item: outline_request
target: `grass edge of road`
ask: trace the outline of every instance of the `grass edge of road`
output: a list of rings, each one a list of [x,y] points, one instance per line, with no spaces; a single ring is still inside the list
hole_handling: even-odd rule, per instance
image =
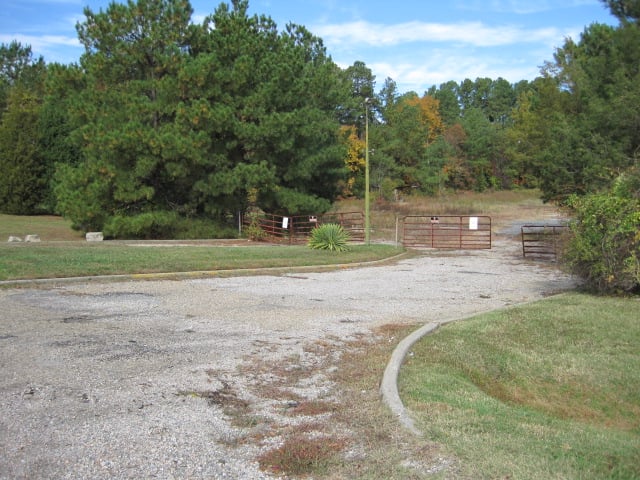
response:
[[[270,382],[257,386],[259,398],[269,397],[287,406],[291,388],[303,377],[321,376],[335,361],[335,350],[340,350],[340,364],[329,377],[339,395],[314,400],[296,399],[286,413],[303,423],[272,425],[265,431],[258,420],[248,411],[234,417],[240,426],[249,424],[247,441],[276,446],[264,449],[258,460],[264,470],[297,478],[337,479],[480,478],[518,478],[536,480],[555,478],[640,478],[640,397],[637,393],[640,364],[640,326],[634,315],[640,299],[597,297],[578,292],[569,292],[521,306],[515,306],[450,323],[416,343],[402,367],[400,381],[401,395],[423,435],[417,437],[403,427],[380,399],[377,386],[393,348],[420,325],[385,325],[371,335],[346,342],[339,348],[327,340],[308,345],[306,352],[320,357],[302,368],[297,358],[263,364],[257,359],[245,369],[269,372]]]
[[[534,480],[552,478],[640,478],[640,322],[637,316],[640,299],[602,297],[572,291],[537,302],[496,311],[444,326],[415,344],[400,373],[400,394],[418,426],[429,439],[445,445],[460,462],[459,478],[514,478]]]
[[[0,281],[115,275],[125,275],[201,271],[240,270],[267,268],[286,268],[357,264],[385,260],[403,253],[403,249],[388,244],[354,245],[346,252],[339,253],[320,250],[313,250],[305,246],[274,246],[270,245],[230,246],[134,246],[126,244],[111,244],[107,242],[94,245],[78,243],[19,245],[0,245]]]

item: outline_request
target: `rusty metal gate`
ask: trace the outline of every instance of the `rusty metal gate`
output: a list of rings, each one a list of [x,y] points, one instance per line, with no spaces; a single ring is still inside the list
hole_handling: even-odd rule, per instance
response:
[[[560,247],[561,236],[568,231],[568,225],[539,225],[530,224],[521,226],[521,233],[523,253],[524,257],[550,258],[556,259],[559,253]]]
[[[357,242],[364,241],[364,216],[362,212],[341,212],[339,213],[329,213],[321,215],[306,215],[288,216],[269,214],[263,214],[257,217],[258,226],[264,233],[269,241],[278,243],[299,244],[306,243],[313,229],[319,225],[329,223],[335,223],[341,225],[350,235],[350,240]],[[244,225],[248,225],[252,222],[250,218],[246,217],[242,220]]]
[[[447,249],[492,249],[491,217],[485,216],[437,216],[407,216],[403,218],[402,243],[405,247]]]

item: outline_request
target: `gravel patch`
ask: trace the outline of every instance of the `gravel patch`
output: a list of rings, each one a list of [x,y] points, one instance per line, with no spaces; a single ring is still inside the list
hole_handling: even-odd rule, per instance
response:
[[[451,321],[486,311],[535,300],[575,286],[575,281],[548,264],[536,264],[521,259],[517,242],[495,242],[493,250],[468,252],[425,252],[424,256],[400,260],[395,264],[317,273],[295,272],[278,276],[255,276],[173,281],[90,282],[0,290],[0,450],[0,478],[159,478],[258,479],[275,478],[259,470],[256,458],[265,445],[247,438],[247,427],[234,425],[228,407],[251,407],[256,417],[281,418],[282,402],[257,398],[250,387],[276,372],[246,370],[256,358],[273,365],[294,358],[301,367],[319,360],[306,347],[319,340],[333,344],[329,369],[340,368],[340,349],[347,340],[370,335],[373,329],[384,324],[420,324]],[[340,398],[327,376],[315,372],[311,378],[301,378],[292,390],[297,398]]]

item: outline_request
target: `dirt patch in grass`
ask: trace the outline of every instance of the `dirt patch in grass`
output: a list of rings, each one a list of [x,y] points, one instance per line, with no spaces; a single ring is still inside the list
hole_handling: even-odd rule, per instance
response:
[[[293,405],[290,414],[292,415],[313,416],[336,412],[340,406],[337,402],[330,402],[318,400],[301,401]]]
[[[202,398],[212,405],[220,406],[227,415],[234,416],[245,415],[249,408],[249,403],[238,395],[228,383],[223,382],[223,387],[218,390],[194,391],[179,391],[177,395]]]
[[[417,478],[446,469],[450,473],[455,467],[455,459],[442,452],[439,446],[427,440],[416,437],[402,429],[396,420],[381,401],[378,386],[391,351],[400,340],[415,327],[387,325],[374,330],[373,335],[360,335],[354,340],[324,339],[304,346],[304,355],[292,355],[283,360],[266,361],[257,357],[247,358],[240,369],[249,381],[250,387],[242,391],[249,407],[243,412],[238,412],[233,424],[251,424],[241,418],[262,420],[248,427],[244,440],[259,443],[262,450],[257,460],[264,471],[273,474],[293,476],[311,476],[317,479],[362,478],[408,479]]]
[[[278,447],[267,451],[259,457],[259,464],[262,469],[271,473],[279,474],[283,473],[291,475],[316,474],[326,472],[330,463],[345,447],[345,442],[338,438],[320,436],[315,438],[311,438],[299,433],[295,433],[285,439],[284,443]]]

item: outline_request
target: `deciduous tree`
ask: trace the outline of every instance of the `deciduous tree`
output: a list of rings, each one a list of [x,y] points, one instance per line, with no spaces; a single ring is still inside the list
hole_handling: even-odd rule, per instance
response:
[[[534,83],[537,91],[529,119],[537,126],[527,130],[531,133],[525,146],[531,151],[533,165],[545,199],[563,201],[570,193],[585,194],[608,188],[616,177],[637,162],[640,145],[640,85],[640,28],[635,24],[623,23],[619,28],[595,23],[584,30],[578,43],[570,39],[555,52],[554,61],[547,64],[544,71],[545,79]]]
[[[420,98],[414,91],[400,97],[392,108],[385,108],[384,141],[379,146],[381,157],[393,159],[396,166],[397,177],[402,179],[401,186],[405,188],[420,188],[424,186],[426,190],[432,190],[426,183],[432,184],[430,179],[427,183],[425,179],[435,177],[440,167],[430,163],[427,159],[427,149],[441,134],[444,127],[439,112],[439,105],[437,100],[426,94]]]

